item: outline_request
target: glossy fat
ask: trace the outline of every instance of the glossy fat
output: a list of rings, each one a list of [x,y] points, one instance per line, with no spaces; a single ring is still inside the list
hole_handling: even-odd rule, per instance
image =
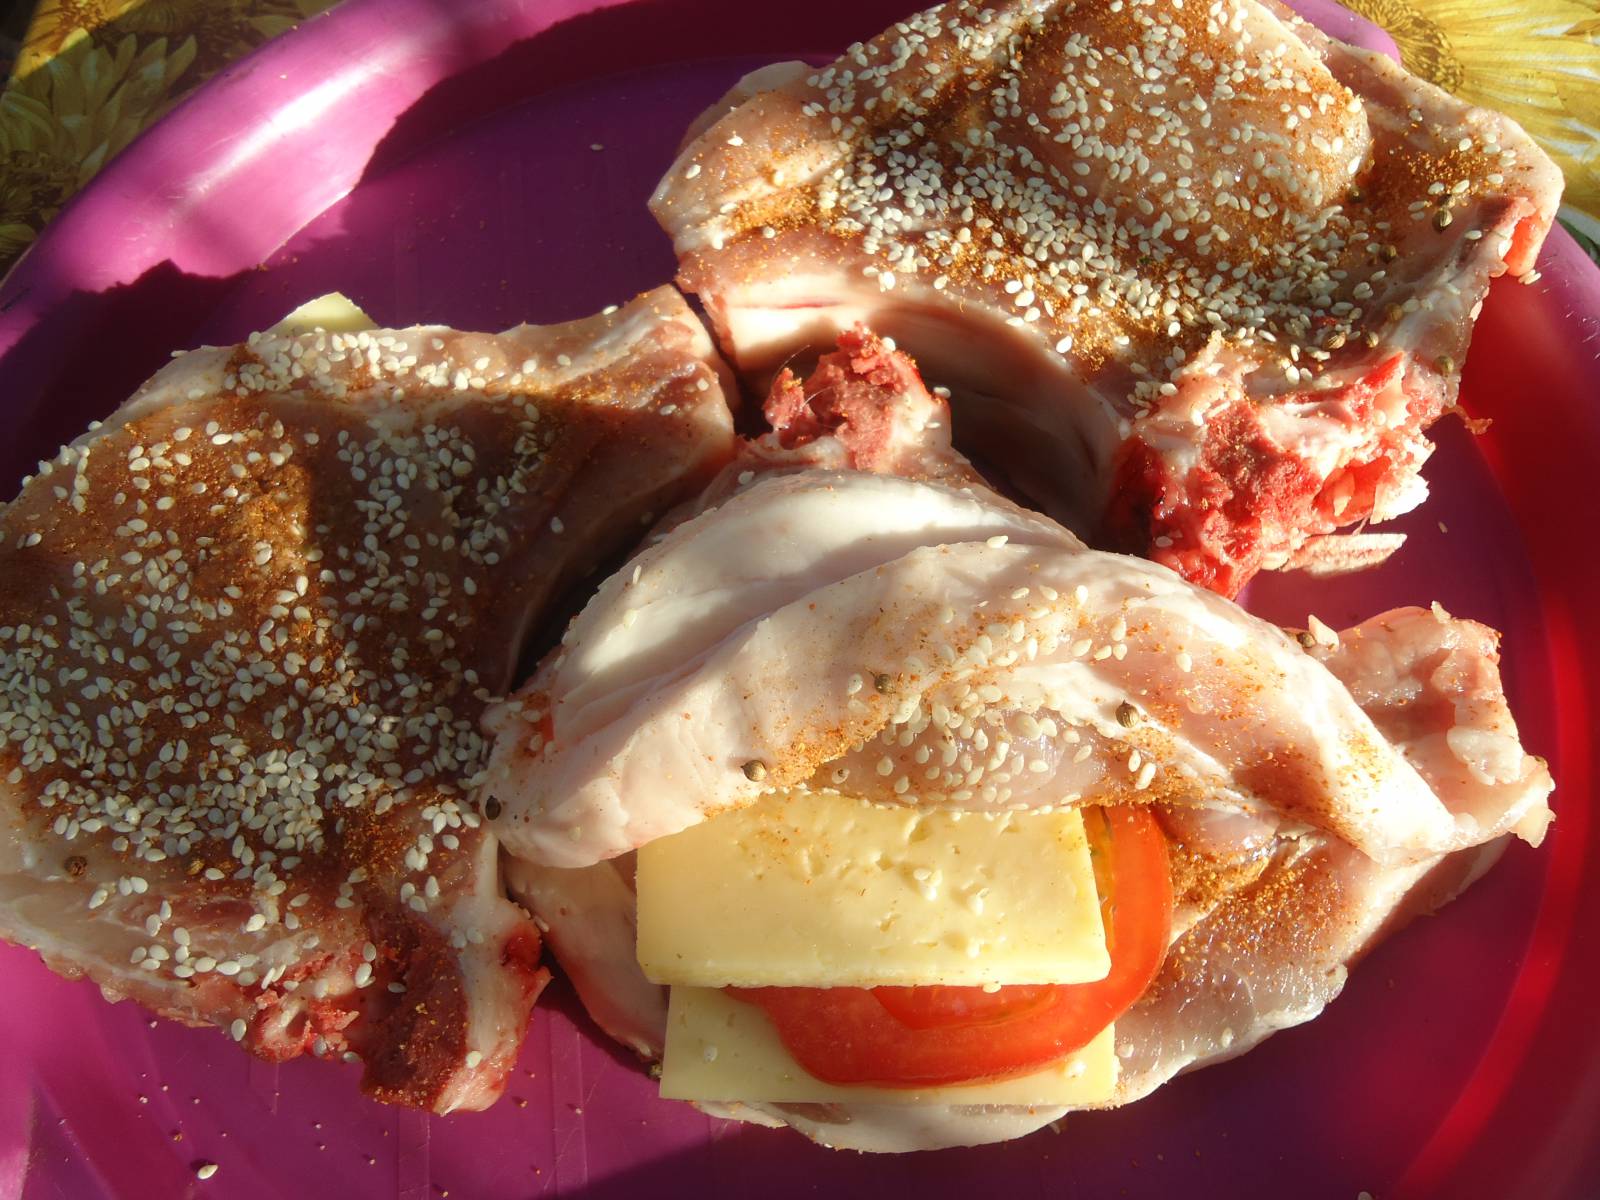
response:
[[[1086,550],[1065,532],[969,491],[881,476],[816,472],[756,480],[718,507],[675,528],[608,583],[572,625],[570,645],[547,662],[520,694],[488,718],[497,738],[489,785],[502,808],[494,827],[514,855],[569,868],[612,857],[784,785],[831,786],[884,800],[980,808],[1181,796],[1185,801],[1272,811],[1334,831],[1382,862],[1414,859],[1453,848],[1470,837],[1412,766],[1383,738],[1336,678],[1278,629],[1144,561]]]

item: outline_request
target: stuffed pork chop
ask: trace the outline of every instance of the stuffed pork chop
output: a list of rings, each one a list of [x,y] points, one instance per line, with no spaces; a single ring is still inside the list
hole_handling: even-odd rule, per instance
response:
[[[563,588],[636,539],[641,520],[692,493],[732,452],[731,418],[710,340],[675,291],[661,288],[606,316],[484,335],[438,328],[277,331],[179,356],[115,413],[44,465],[0,515],[0,935],[37,950],[49,966],[186,1022],[220,1026],[252,1052],[275,1061],[307,1052],[361,1061],[366,1089],[380,1099],[441,1111],[486,1106],[500,1094],[544,979],[537,928],[503,894],[497,839],[481,822],[477,792],[487,749],[477,726],[487,700],[507,688],[527,631]]]
[[[898,341],[936,382],[952,387],[965,439],[1052,513],[1096,543],[1145,555],[1232,596],[1257,569],[1301,561],[1355,562],[1396,545],[1396,535],[1365,535],[1360,544],[1326,540],[1338,528],[1399,515],[1424,498],[1425,429],[1452,406],[1472,326],[1492,275],[1529,275],[1560,198],[1560,172],[1513,121],[1460,102],[1381,57],[1331,40],[1270,0],[1180,4],[1167,0],[955,0],[913,16],[819,70],[796,64],[759,71],[711,114],[659,185],[652,208],[676,243],[682,287],[699,296],[738,368],[759,375],[861,320]]]
[[[744,451],[709,497],[606,583],[529,685],[487,718],[495,739],[489,777],[512,890],[529,905],[598,1024],[662,1066],[662,1092],[734,1117],[787,1123],[830,1145],[892,1151],[991,1141],[1024,1134],[1073,1110],[1135,1101],[1179,1071],[1242,1052],[1276,1030],[1313,1018],[1341,989],[1348,968],[1384,931],[1450,897],[1490,863],[1509,833],[1537,844],[1550,817],[1545,765],[1523,753],[1501,690],[1493,631],[1435,610],[1395,610],[1347,631],[1290,636],[1153,563],[1087,550],[1071,533],[994,495],[949,452],[942,410],[901,355],[858,333],[806,383],[802,413],[783,379],[769,408],[779,429]],[[863,469],[890,460],[914,479]]]

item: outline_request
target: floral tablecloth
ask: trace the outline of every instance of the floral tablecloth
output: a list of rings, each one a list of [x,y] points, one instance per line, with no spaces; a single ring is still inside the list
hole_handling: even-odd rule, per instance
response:
[[[0,101],[0,275],[4,272],[71,195],[144,128],[220,68],[330,4],[335,0],[41,0],[28,23]],[[1568,183],[1562,221],[1600,262],[1600,0],[1344,0],[1350,8],[1389,31],[1409,69],[1470,101],[1504,111],[1522,123],[1562,166]]]
[[[331,4],[334,0],[39,0],[27,26],[0,101],[0,273],[10,266],[63,203],[150,123],[222,67]]]

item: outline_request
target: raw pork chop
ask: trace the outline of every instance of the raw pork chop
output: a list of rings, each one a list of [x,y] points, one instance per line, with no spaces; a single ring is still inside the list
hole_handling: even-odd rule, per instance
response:
[[[1171,842],[1177,908],[1174,941],[1155,985],[1116,1025],[1120,1104],[1141,1097],[1179,1071],[1238,1053],[1276,1030],[1311,1019],[1341,990],[1349,966],[1396,924],[1449,898],[1492,861],[1509,831],[1537,844],[1550,818],[1548,771],[1522,750],[1500,686],[1494,633],[1436,610],[1397,610],[1343,633],[1288,635],[1152,563],[1088,550],[1069,532],[1016,508],[962,475],[937,409],[902,356],[859,333],[808,382],[798,411],[782,380],[767,408],[777,431],[740,452],[712,506],[677,524],[604,586],[574,625],[567,645],[486,721],[496,738],[487,785],[501,805],[495,826],[514,856],[507,881],[537,914],[596,1021],[648,1057],[660,1054],[665,1028],[664,991],[645,980],[635,961],[631,849],[782,786],[846,792],[882,802],[988,808],[1135,802],[1156,806]],[[759,1104],[707,1107],[743,1119],[785,1122],[831,1145],[879,1151],[927,1148],[1016,1137],[1062,1116],[1062,1108]],[[887,477],[860,468],[885,461],[922,479]],[[861,437],[862,431],[893,429],[892,441]]]
[[[1340,527],[1404,513],[1426,495],[1418,470],[1432,449],[1422,432],[1453,404],[1473,321],[1492,275],[1530,273],[1559,201],[1560,173],[1514,122],[1463,104],[1377,55],[1332,41],[1273,2],[1147,0],[956,0],[909,18],[823,68],[766,68],[740,87],[682,152],[656,191],[652,210],[676,242],[682,286],[699,296],[739,369],[758,375],[862,320],[916,356],[929,378],[953,388],[965,439],[1057,517],[1098,544],[1144,554],[1217,591],[1234,595],[1256,570],[1307,557],[1356,563],[1394,546],[1331,547],[1323,538]]]
[[[441,1112],[486,1106],[500,1094],[543,982],[537,929],[503,894],[496,838],[481,820],[478,793],[486,751],[478,720],[491,695],[508,687],[525,633],[561,589],[634,540],[644,519],[693,492],[732,452],[731,419],[709,338],[675,292],[662,288],[607,316],[490,336],[432,327],[344,334],[254,335],[247,345],[199,350],[174,360],[109,419],[47,462],[0,515],[0,934],[37,950],[51,967],[190,1023],[216,1024],[269,1060],[310,1052],[361,1060],[372,1095]]]

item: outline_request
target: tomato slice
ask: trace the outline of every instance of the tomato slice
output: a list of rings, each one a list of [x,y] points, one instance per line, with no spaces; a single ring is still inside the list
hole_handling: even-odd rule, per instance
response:
[[[1105,979],[1086,984],[1009,986],[989,993],[977,987],[791,988],[729,989],[734,996],[762,1006],[792,1057],[813,1076],[833,1084],[920,1087],[996,1080],[1038,1070],[1083,1046],[1134,1003],[1150,984],[1164,959],[1171,928],[1172,896],[1165,838],[1154,816],[1142,806],[1085,810],[1105,918],[1111,968]]]
[[[896,1020],[913,1029],[936,1029],[956,1025],[996,1023],[1037,1012],[1055,1002],[1057,987],[1050,985],[1010,985],[989,993],[981,987],[925,985],[921,986],[886,986],[871,989],[873,996]]]

